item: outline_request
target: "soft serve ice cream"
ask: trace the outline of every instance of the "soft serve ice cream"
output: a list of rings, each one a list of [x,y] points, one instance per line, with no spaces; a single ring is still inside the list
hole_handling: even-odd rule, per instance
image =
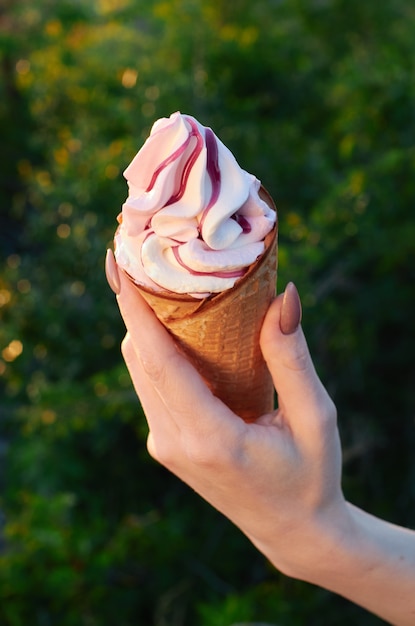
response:
[[[153,125],[150,135],[124,173],[129,189],[128,197],[123,206],[115,239],[115,254],[118,265],[130,275],[135,282],[154,290],[202,297],[229,289],[264,252],[266,235],[275,227],[276,213],[259,196],[260,182],[252,175],[241,169],[231,152],[216,136],[211,129],[203,126],[194,117],[176,112],[168,118],[162,118]]]

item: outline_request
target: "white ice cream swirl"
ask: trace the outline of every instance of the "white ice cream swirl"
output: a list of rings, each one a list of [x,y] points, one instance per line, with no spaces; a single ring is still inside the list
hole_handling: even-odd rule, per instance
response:
[[[258,195],[260,183],[254,176],[241,169],[230,151],[215,135],[212,130],[201,125],[193,117],[176,112],[168,118],[162,118],[153,125],[150,135],[141,149],[124,172],[129,188],[129,195],[123,206],[115,239],[115,252],[118,265],[131,275],[134,280],[153,289],[201,296],[231,288],[247,269],[264,252],[264,238],[275,224],[276,214]]]

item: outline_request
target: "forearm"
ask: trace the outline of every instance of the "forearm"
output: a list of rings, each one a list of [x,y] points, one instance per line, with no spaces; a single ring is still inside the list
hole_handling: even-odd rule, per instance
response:
[[[351,505],[347,505],[350,516],[350,536],[345,541],[344,545],[340,545],[335,559],[328,571],[322,571],[316,575],[315,583],[342,595],[376,614],[393,624],[401,626],[412,626],[415,622],[415,532],[393,525],[372,516]]]
[[[301,557],[297,554],[299,565],[286,568],[286,573],[334,592],[367,609],[395,626],[413,626],[415,622],[415,532],[380,520],[351,505],[346,503],[340,523],[326,529],[322,526],[318,529],[311,532],[307,542],[300,547]],[[278,568],[278,562],[276,558],[275,563]]]

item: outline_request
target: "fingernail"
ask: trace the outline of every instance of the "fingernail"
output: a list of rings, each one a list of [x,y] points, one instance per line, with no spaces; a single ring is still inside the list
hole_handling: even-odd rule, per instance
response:
[[[120,293],[121,288],[118,270],[114,256],[112,250],[108,248],[106,255],[105,266],[105,270],[107,281],[113,292],[117,295]]]
[[[297,329],[301,321],[302,313],[301,301],[296,287],[293,282],[289,282],[285,290],[281,307],[280,324],[281,332],[286,335],[294,333]]]

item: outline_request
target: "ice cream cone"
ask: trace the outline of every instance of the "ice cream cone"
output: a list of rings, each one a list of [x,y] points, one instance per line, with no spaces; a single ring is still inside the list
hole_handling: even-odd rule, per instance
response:
[[[262,256],[250,267],[245,275],[232,288],[204,299],[196,299],[187,295],[173,294],[169,292],[156,292],[134,282],[137,289],[154,311],[158,318],[171,333],[203,377],[213,393],[245,421],[253,421],[261,415],[274,409],[273,381],[262,356],[259,344],[259,336],[264,316],[276,292],[277,266],[277,223],[265,239],[266,249]],[[272,198],[262,187],[259,195],[276,211]]]

